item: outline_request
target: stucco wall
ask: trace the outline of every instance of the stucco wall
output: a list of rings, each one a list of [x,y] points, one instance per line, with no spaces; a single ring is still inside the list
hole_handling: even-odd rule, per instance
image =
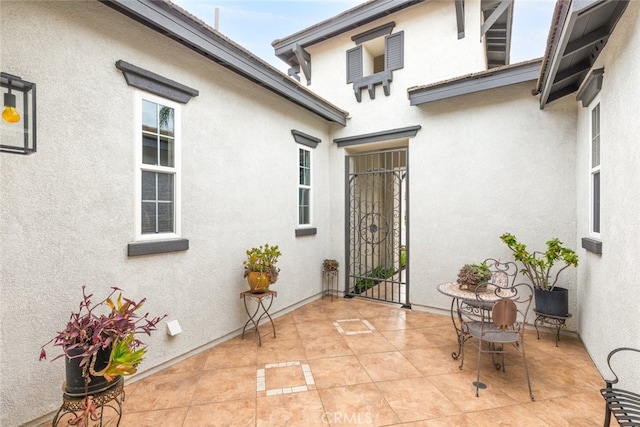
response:
[[[571,246],[575,240],[575,209],[574,158],[575,112],[573,102],[563,103],[541,111],[538,107],[538,99],[531,96],[533,81],[500,89],[463,96],[420,106],[422,129],[410,142],[411,290],[413,303],[433,307],[448,308],[449,299],[438,293],[436,288],[439,283],[455,280],[461,265],[479,262],[489,257],[512,261],[512,254],[498,237],[506,231],[513,233],[532,250],[544,249],[546,240],[557,237]],[[563,272],[563,285],[575,291],[575,270]],[[571,292],[570,310],[575,313],[575,292]]]
[[[324,258],[337,256],[330,243],[331,220],[326,211],[331,196],[327,185],[314,187],[314,222],[318,235],[295,238],[297,216],[298,148],[289,132],[294,128],[323,140],[313,152],[314,166],[328,163],[328,123],[140,25],[100,3],[86,2],[2,2],[1,26],[2,70],[37,83],[38,99],[38,152],[30,156],[0,154],[0,232],[2,309],[0,315],[1,426],[17,426],[56,410],[60,403],[60,389],[64,374],[63,362],[37,362],[41,346],[63,328],[70,312],[78,307],[83,284],[98,296],[106,296],[109,286],[120,286],[132,299],[147,297],[146,309],[153,314],[167,313],[182,324],[183,333],[170,339],[163,324],[155,335],[144,340],[150,349],[139,371],[144,373],[238,331],[247,319],[238,293],[248,288],[241,272],[246,249],[266,242],[281,245],[280,280],[273,286],[279,293],[273,307],[274,313],[317,295],[321,289],[320,265]],[[127,244],[134,241],[135,172],[134,153],[138,131],[134,128],[135,92],[114,64],[121,59],[201,91],[182,110],[182,236],[189,239],[190,249],[184,252],[127,258]],[[314,167],[314,183],[329,182],[328,169]],[[49,348],[50,359],[58,353]]]
[[[640,146],[637,139],[640,134],[639,107],[640,85],[636,77],[640,66],[640,3],[631,1],[593,68],[604,68],[604,78],[601,91],[594,103],[600,102],[601,120],[601,229],[602,255],[596,255],[582,250],[579,272],[579,330],[586,347],[602,373],[607,376],[606,355],[614,348],[624,346],[640,347],[640,324],[636,312],[637,303],[640,299],[640,289],[637,284],[637,261],[640,257],[638,209],[640,205],[640,176],[637,169],[640,164]],[[578,117],[577,198],[578,238],[588,237],[589,223],[590,108],[582,108],[580,103]],[[640,365],[634,365],[630,371],[634,375],[635,389],[640,389],[640,380],[637,375]]]
[[[350,112],[351,116],[347,128],[337,131],[336,137],[361,134],[417,124],[419,117],[414,110],[408,108],[407,88],[485,70],[484,48],[480,40],[480,7],[478,1],[465,1],[466,37],[458,40],[454,3],[437,1],[421,3],[307,48],[311,56],[312,74],[310,89]],[[366,89],[362,89],[362,102],[356,102],[352,83],[346,84],[346,51],[356,46],[351,37],[394,21],[393,34],[404,30],[404,68],[394,71],[389,96],[385,96],[381,85],[376,86],[375,99],[371,99]]]

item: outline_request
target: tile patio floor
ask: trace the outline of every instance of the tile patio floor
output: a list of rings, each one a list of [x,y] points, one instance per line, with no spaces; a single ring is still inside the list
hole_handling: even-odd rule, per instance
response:
[[[472,345],[467,346],[467,358],[463,370],[450,356],[457,348],[451,318],[364,300],[327,297],[310,303],[275,320],[277,337],[267,333],[267,325],[261,328],[263,335],[261,348],[252,330],[243,340],[237,337],[142,380],[128,384],[121,427],[288,426],[343,426],[352,425],[429,427],[434,426],[602,426],[604,407],[599,392],[603,381],[578,338],[563,336],[557,348],[552,333],[541,333],[541,340],[536,339],[535,331],[527,332],[527,351],[535,403],[529,399],[521,358],[508,359],[506,374],[490,367],[490,356],[486,355],[480,379],[489,386],[475,398],[476,354]]]

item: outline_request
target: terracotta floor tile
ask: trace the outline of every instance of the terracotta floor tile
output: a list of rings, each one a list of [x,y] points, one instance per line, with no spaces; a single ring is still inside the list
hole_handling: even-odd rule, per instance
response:
[[[491,427],[507,425],[522,427],[548,427],[556,424],[548,424],[527,409],[526,405],[515,405],[496,408],[483,411],[479,411],[467,415],[472,419],[474,426],[481,427]]]
[[[309,339],[303,340],[303,344],[306,356],[309,360],[314,359],[350,355],[354,355],[344,338],[339,336],[334,336],[324,337],[320,336]]]
[[[131,426],[142,427],[171,427],[184,425],[186,415],[189,410],[188,406],[187,407],[178,408],[148,411],[142,412],[130,412],[125,410],[120,423],[120,426],[125,427]]]
[[[310,360],[309,364],[316,382],[318,389],[324,389],[332,387],[358,384],[365,383],[370,383],[371,379],[355,355],[347,356],[317,359]]]
[[[238,400],[202,405],[191,405],[185,419],[184,424],[176,424],[191,427],[226,427],[230,426],[239,427],[249,427],[255,426],[256,420],[256,403],[253,398],[248,400]]]
[[[403,422],[407,422],[460,414],[460,409],[452,403],[450,399],[433,385],[423,378],[415,378],[392,381],[380,382],[377,385],[391,407]]]
[[[354,354],[379,353],[383,352],[396,351],[397,349],[384,336],[377,332],[370,333],[372,334],[367,334],[344,336],[345,341]]]
[[[195,391],[201,372],[185,372],[183,373],[155,375],[141,380],[133,393],[127,395],[124,404],[124,413],[140,411],[141,412],[162,409],[181,407],[188,407]]]
[[[374,382],[409,378],[420,377],[422,376],[418,370],[399,352],[395,352],[375,353],[363,354],[356,356],[370,377]]]
[[[399,418],[389,405],[383,395],[374,384],[361,384],[355,385],[319,390],[320,397],[325,409],[323,421],[333,426],[372,425],[390,425],[399,422]]]
[[[328,426],[323,421],[324,410],[317,390],[305,392],[261,397],[257,398],[257,408],[256,412],[257,416],[256,427],[262,427],[303,426]]]
[[[259,346],[253,331],[248,331],[243,341],[239,335],[146,378],[126,380],[121,427],[275,426],[336,427],[353,425],[431,427],[453,426],[467,427],[507,425],[546,427],[600,426],[603,422],[604,404],[598,390],[604,385],[599,373],[579,339],[571,333],[563,334],[557,348],[554,334],[540,327],[540,340],[533,329],[526,331],[526,351],[535,402],[530,401],[522,356],[510,355],[505,358],[506,373],[494,368],[489,355],[482,355],[480,380],[488,386],[476,398],[473,383],[477,375],[477,349],[468,342],[463,370],[450,354],[458,349],[450,317],[357,298],[318,299],[276,319],[276,338],[268,333],[267,325],[261,326],[264,342]],[[360,319],[353,322],[342,322],[342,334],[333,323],[345,319]],[[50,421],[40,427],[51,427]],[[366,332],[351,335],[345,332]]]
[[[191,404],[196,405],[200,405],[231,400],[246,399],[251,399],[256,397],[256,367],[248,367],[232,368],[221,370],[203,371],[199,379]]]
[[[275,363],[285,361],[300,360],[298,361],[306,360],[306,355],[302,340],[279,340],[277,339],[271,342],[265,342],[262,346],[258,348],[257,359],[257,365],[263,365],[269,363]]]

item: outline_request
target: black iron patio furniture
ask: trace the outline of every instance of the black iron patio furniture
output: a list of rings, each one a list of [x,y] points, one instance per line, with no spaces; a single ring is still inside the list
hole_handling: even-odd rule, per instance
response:
[[[529,375],[524,343],[524,336],[525,324],[533,297],[533,288],[525,282],[505,287],[496,287],[486,290],[476,289],[476,297],[474,301],[462,301],[460,313],[462,334],[469,337],[462,342],[460,370],[464,363],[464,346],[466,341],[472,340],[478,351],[477,370],[477,378],[474,384],[476,388],[476,396],[479,396],[479,389],[487,386],[480,381],[482,353],[491,353],[492,361],[496,369],[505,372],[505,353],[516,353],[522,356],[529,393],[532,401],[534,400]],[[490,310],[483,309],[478,312],[473,310],[479,302],[483,308],[491,304]],[[500,362],[496,362],[496,355],[500,355]],[[464,306],[471,304],[470,308]]]
[[[610,352],[607,358],[607,364],[610,370],[613,374],[613,379],[609,380],[605,379],[605,383],[606,387],[601,389],[600,391],[606,402],[606,406],[604,426],[609,427],[612,414],[620,426],[640,426],[640,394],[632,391],[626,390],[618,386],[614,387],[619,381],[619,375],[625,379],[630,379],[624,374],[629,374],[636,382],[638,379],[637,373],[640,372],[640,357],[635,357],[634,353],[640,353],[640,349],[624,347],[614,349]],[[622,357],[616,363],[616,369],[614,370],[611,363],[613,355],[624,352],[630,358]]]

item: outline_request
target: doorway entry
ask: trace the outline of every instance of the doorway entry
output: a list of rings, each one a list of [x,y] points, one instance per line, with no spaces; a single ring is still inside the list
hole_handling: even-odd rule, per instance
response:
[[[408,148],[397,149],[349,155],[346,158],[346,238],[345,247],[347,265],[345,283],[346,296],[355,296],[400,304],[404,307],[410,308],[410,296],[408,279],[409,263],[409,247],[408,243],[409,231],[408,176]]]

